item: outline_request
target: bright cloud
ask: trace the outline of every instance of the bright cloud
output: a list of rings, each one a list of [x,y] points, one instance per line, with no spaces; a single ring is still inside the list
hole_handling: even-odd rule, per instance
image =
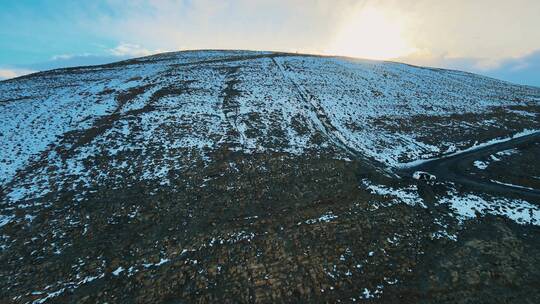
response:
[[[35,72],[35,71],[23,69],[4,69],[0,68],[0,79],[9,79],[25,75]]]
[[[158,49],[156,50],[149,50],[144,48],[137,44],[123,43],[121,43],[116,47],[109,50],[112,55],[122,57],[137,57],[146,56],[162,52],[164,51]]]
[[[51,60],[60,60],[58,61],[65,60],[69,60],[76,57],[88,57],[93,56],[93,54],[86,52],[87,53],[77,54],[64,54],[56,55],[52,56]]]

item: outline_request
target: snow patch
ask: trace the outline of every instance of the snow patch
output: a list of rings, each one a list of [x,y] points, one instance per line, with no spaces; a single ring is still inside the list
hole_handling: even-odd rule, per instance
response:
[[[491,197],[485,198],[477,195],[471,194],[460,195],[452,192],[438,201],[442,204],[448,204],[456,213],[461,220],[470,219],[474,218],[478,215],[484,215],[486,214],[504,216],[520,224],[525,224],[540,225],[540,208],[524,200],[516,199],[511,199]]]
[[[488,167],[489,163],[482,161],[477,160],[473,162],[473,166],[475,166],[477,168],[481,170],[485,170]]]
[[[416,185],[412,185],[404,188],[394,188],[382,185],[378,185],[371,183],[369,180],[365,179],[361,182],[371,193],[382,196],[386,197],[391,198],[393,203],[404,203],[411,206],[416,206],[418,205],[427,208],[422,199],[418,193],[418,189]]]

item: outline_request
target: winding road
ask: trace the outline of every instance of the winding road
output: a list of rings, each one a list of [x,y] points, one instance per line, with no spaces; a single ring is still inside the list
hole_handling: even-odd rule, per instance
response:
[[[427,172],[436,176],[438,180],[448,181],[467,186],[487,193],[512,194],[522,197],[540,201],[540,190],[536,189],[529,189],[496,183],[489,180],[480,179],[472,175],[466,173],[474,161],[479,159],[504,150],[515,148],[523,148],[529,145],[540,142],[540,132],[536,132],[531,134],[526,135],[474,149],[427,161],[417,165],[401,169],[397,173],[402,176],[410,178],[415,171],[422,171]]]

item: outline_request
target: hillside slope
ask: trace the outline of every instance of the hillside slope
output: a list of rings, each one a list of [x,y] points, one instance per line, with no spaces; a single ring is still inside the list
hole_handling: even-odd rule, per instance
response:
[[[465,150],[480,143],[539,131],[540,89],[515,85],[463,72],[416,67],[398,63],[280,53],[237,51],[191,51],[156,55],[107,65],[54,70],[0,82],[0,264],[0,300],[25,303],[49,301],[67,302],[230,301],[253,302],[308,300],[328,301],[376,298],[381,301],[426,298],[438,303],[486,297],[475,287],[502,291],[499,300],[518,298],[534,301],[539,295],[525,292],[528,282],[539,277],[538,255],[527,254],[508,264],[506,255],[540,251],[538,243],[540,212],[536,198],[491,193],[450,182],[424,182],[398,176],[396,172],[412,163]],[[472,162],[464,171],[479,178],[539,190],[540,167],[534,161],[539,144],[534,142]],[[481,251],[490,246],[497,247],[471,265],[472,251]],[[464,275],[469,287],[454,279],[454,273],[474,269]],[[501,262],[500,267],[488,268],[493,261]],[[436,269],[437,273],[427,276],[428,269]],[[500,276],[486,278],[492,271]]]

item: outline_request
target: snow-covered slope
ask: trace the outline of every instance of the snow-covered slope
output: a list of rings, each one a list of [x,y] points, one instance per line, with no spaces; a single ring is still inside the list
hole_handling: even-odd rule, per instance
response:
[[[461,147],[468,147],[485,133],[507,135],[529,128],[538,128],[537,113],[529,109],[539,104],[540,90],[528,87],[522,87],[462,72],[422,68],[396,63],[325,57],[234,51],[203,51],[169,53],[111,65],[50,71],[0,83],[0,163],[0,183],[6,187],[8,200],[21,200],[26,194],[41,195],[53,188],[69,187],[61,183],[69,176],[75,181],[70,187],[100,180],[89,176],[102,176],[117,171],[132,174],[136,167],[141,178],[164,179],[169,169],[180,166],[174,156],[178,149],[195,149],[204,156],[204,151],[226,147],[247,152],[272,150],[298,154],[327,152],[336,153],[336,157],[367,157],[391,166],[421,158],[428,158]],[[100,169],[86,162],[97,155],[109,156],[108,172],[93,172]],[[121,161],[114,157],[137,149],[137,160]],[[519,117],[520,123],[515,125],[513,117]],[[428,125],[423,117],[430,117]]]

